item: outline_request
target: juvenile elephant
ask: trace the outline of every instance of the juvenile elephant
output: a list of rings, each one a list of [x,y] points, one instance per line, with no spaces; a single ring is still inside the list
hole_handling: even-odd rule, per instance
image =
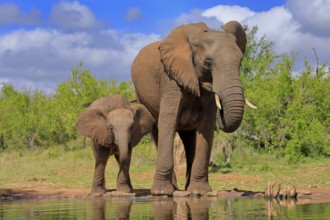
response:
[[[152,131],[152,135],[158,148],[157,165],[151,192],[155,195],[171,195],[175,189],[173,174],[173,138],[177,130],[185,148],[187,160],[186,182],[185,189],[194,194],[200,195],[211,190],[208,180],[208,167],[210,156],[217,111],[220,111],[220,128],[226,132],[234,132],[240,125],[243,117],[245,100],[240,75],[240,66],[246,46],[246,35],[242,26],[237,21],[230,21],[222,27],[224,31],[211,30],[203,23],[197,23],[179,26],[173,29],[165,40],[152,43],[141,50],[133,62],[131,70],[132,78],[139,101],[146,106],[156,121]]]
[[[154,121],[153,117],[143,105],[139,104],[132,104],[125,99],[122,95],[109,95],[109,96],[98,99],[82,112],[77,121],[76,126],[83,135],[89,137],[93,142],[93,148],[95,159],[95,169],[91,194],[105,194],[105,177],[104,175],[107,162],[110,155],[114,154],[120,168],[117,179],[117,191],[124,192],[131,192],[133,189],[130,179],[129,170],[131,158],[132,148],[137,145],[142,137],[151,131]]]

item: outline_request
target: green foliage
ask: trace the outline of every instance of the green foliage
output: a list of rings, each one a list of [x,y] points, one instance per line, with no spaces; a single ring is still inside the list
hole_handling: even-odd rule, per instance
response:
[[[246,108],[244,119],[241,126],[236,135],[229,137],[230,139],[239,138],[246,145],[252,145],[255,149],[268,151],[274,153],[279,156],[286,156],[290,162],[296,162],[307,156],[312,157],[323,155],[330,156],[329,150],[330,146],[330,95],[330,80],[329,71],[325,63],[315,71],[306,60],[304,70],[300,73],[294,73],[295,53],[278,55],[272,50],[273,42],[267,41],[264,36],[257,42],[255,36],[258,28],[253,28],[249,31],[248,38],[248,45],[242,67],[242,78],[245,90],[245,96],[251,101],[258,106],[257,110]],[[257,138],[250,140],[252,135]]]
[[[24,146],[33,147],[36,142],[38,142],[40,146],[43,141],[48,139],[49,118],[52,112],[47,110],[51,109],[51,104],[46,96],[42,94],[42,92],[37,90],[32,93],[25,91],[16,91],[13,86],[7,84],[3,84],[0,94],[0,136],[2,140],[1,144],[1,148],[21,148]]]
[[[113,93],[120,93],[129,98],[134,98],[134,90],[131,82],[124,82],[118,83],[113,80],[109,82],[104,80],[97,80],[95,76],[91,74],[88,69],[83,69],[83,64],[81,63],[71,70],[71,78],[59,84],[56,89],[54,94],[48,96],[37,90],[33,91],[17,90],[11,85],[7,84],[3,84],[0,91],[0,148],[5,149],[33,148],[36,146],[42,146],[47,147],[56,144],[65,144],[69,141],[77,138],[79,134],[76,129],[75,124],[76,119],[83,110],[84,106],[98,98]]]
[[[293,52],[289,54],[276,54],[273,49],[274,42],[269,41],[265,35],[257,41],[256,36],[258,29],[254,27],[248,30],[248,40],[245,57],[242,63],[241,76],[245,90],[245,96],[258,107],[257,111],[246,107],[244,118],[240,129],[234,134],[226,135],[221,139],[215,139],[215,145],[228,146],[232,148],[250,146],[258,152],[270,152],[278,158],[283,157],[287,158],[289,162],[297,162],[307,157],[330,156],[330,71],[325,63],[314,70],[306,60],[304,70],[297,73],[294,70],[296,54]],[[98,98],[110,94],[122,94],[129,99],[136,98],[132,82],[122,82],[99,80],[87,69],[81,63],[71,70],[71,78],[59,84],[53,95],[46,95],[41,91],[16,90],[12,85],[3,84],[0,90],[0,148],[4,149],[35,148],[35,146],[51,146],[55,144],[63,144],[76,139],[83,140],[75,127],[75,123],[78,116],[83,110],[84,106]],[[140,144],[142,148],[137,148],[137,155],[150,155],[149,148],[150,137]],[[222,152],[222,148],[214,146],[215,163],[220,164],[222,160],[219,156]],[[57,154],[50,153],[49,157],[55,157]],[[267,170],[269,167],[262,167],[261,170]]]

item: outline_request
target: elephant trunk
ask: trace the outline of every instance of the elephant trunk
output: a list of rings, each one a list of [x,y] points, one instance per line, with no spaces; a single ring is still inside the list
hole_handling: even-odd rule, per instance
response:
[[[221,109],[218,109],[218,115],[220,119],[219,124],[220,129],[228,133],[233,132],[238,129],[242,121],[244,113],[244,106],[245,102],[243,89],[241,81],[239,77],[239,71],[232,72],[234,67],[226,67],[221,71],[226,70],[220,75],[219,79],[214,78],[212,88],[215,93],[215,96],[217,96],[221,99],[217,101],[217,107],[221,102]]]
[[[116,135],[117,140],[116,140],[119,152],[119,160],[120,166],[122,166],[128,163],[129,163],[130,148],[130,144],[129,142],[130,138],[126,135],[122,135]]]

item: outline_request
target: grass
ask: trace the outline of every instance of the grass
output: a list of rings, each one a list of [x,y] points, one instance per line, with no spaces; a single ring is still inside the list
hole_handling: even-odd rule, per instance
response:
[[[83,148],[79,148],[80,142],[71,142],[69,147],[59,146],[41,150],[13,152],[8,151],[0,152],[0,188],[90,188],[92,180],[94,167],[94,159],[92,151],[89,146]],[[239,188],[240,189],[258,191],[264,191],[268,181],[276,179],[286,185],[291,184],[299,188],[314,187],[330,188],[330,158],[305,159],[304,161],[296,164],[291,164],[284,158],[279,158],[274,155],[263,153],[258,153],[250,148],[237,147],[233,152],[230,165],[224,166],[222,162],[220,150],[217,148],[213,148],[217,163],[210,168],[209,180],[211,185],[214,190]],[[133,186],[137,189],[148,188],[152,185],[156,162],[156,151],[153,145],[146,141],[142,141],[138,146],[134,148],[130,172]],[[115,188],[115,185],[118,168],[114,157],[110,157],[106,172],[107,184],[107,188]],[[184,173],[178,173],[178,184],[181,190],[184,186],[185,180]]]

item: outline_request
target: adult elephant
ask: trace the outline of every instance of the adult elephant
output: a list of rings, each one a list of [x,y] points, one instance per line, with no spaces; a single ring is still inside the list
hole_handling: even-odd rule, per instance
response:
[[[157,122],[152,131],[152,135],[158,149],[156,172],[151,190],[152,195],[172,195],[176,187],[172,180],[173,176],[173,140],[177,130],[184,144],[187,158],[186,190],[198,195],[211,191],[208,181],[208,167],[212,145],[213,136],[218,105],[221,120],[220,127],[224,132],[234,132],[240,125],[243,117],[245,100],[240,75],[240,65],[245,51],[246,41],[246,35],[242,26],[237,21],[231,21],[223,26],[223,32],[210,29],[203,23],[196,23],[178,26],[169,34],[165,40],[152,43],[141,50],[132,64],[132,78],[139,101],[146,106]]]

